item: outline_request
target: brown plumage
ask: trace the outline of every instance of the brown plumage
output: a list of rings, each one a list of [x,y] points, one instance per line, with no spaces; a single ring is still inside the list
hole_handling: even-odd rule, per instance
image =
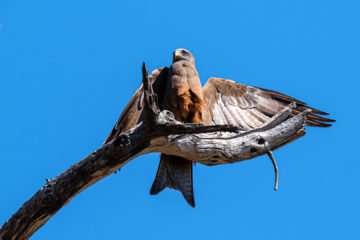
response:
[[[173,63],[170,68],[165,86],[162,108],[173,112],[176,120],[188,123],[203,123],[202,111],[205,106],[202,95],[202,89],[199,77],[195,67],[195,63],[194,58],[190,52],[184,49],[178,49],[173,54]],[[166,187],[172,188],[180,191],[183,195],[186,201],[193,207],[195,206],[193,191],[192,162],[183,158],[161,154],[160,161],[156,177],[149,194],[156,194],[163,190]]]
[[[312,113],[308,115],[307,125],[319,127],[329,127],[334,120],[320,116],[328,114],[308,106],[301,101],[278,92],[240,84],[233,81],[220,78],[210,78],[202,89],[196,68],[194,58],[190,52],[184,49],[177,49],[173,54],[173,63],[170,68],[165,67],[155,70],[148,76],[153,85],[154,92],[158,95],[159,106],[174,113],[175,117],[178,121],[190,123],[202,123],[207,125],[230,124],[240,127],[251,129],[259,127],[292,102],[296,102],[297,107],[291,114],[295,115],[307,109],[311,109]],[[179,190],[190,205],[194,207],[192,171],[192,162],[183,158],[161,154],[159,167],[150,194],[157,194],[167,187]],[[105,142],[106,143],[114,139],[120,134],[133,127],[143,119],[142,103],[143,99],[143,89],[141,84],[124,110],[114,128]]]

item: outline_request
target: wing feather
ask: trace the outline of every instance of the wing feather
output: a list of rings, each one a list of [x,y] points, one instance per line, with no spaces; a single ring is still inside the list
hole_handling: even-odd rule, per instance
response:
[[[225,106],[222,100],[218,101],[218,103],[220,107],[222,114],[222,116],[224,116],[225,123],[230,123],[228,124],[236,125],[236,122],[233,116],[233,113],[231,112],[231,108]]]
[[[122,133],[127,131],[142,121],[143,105],[143,85],[141,84],[134,94],[125,108],[121,114],[117,122],[111,132],[107,138],[104,143],[105,144],[109,142],[117,137]],[[168,67],[164,67],[155,70],[148,76],[150,81],[153,83],[153,88],[154,92],[158,95],[159,106],[161,106],[162,100],[162,92],[164,91],[164,87],[168,71]]]
[[[246,112],[242,109],[237,107],[235,111],[235,113],[237,116],[237,117],[240,121],[238,125],[236,126],[239,126],[250,129],[251,128],[248,124],[248,121],[246,120],[244,112]]]
[[[215,104],[214,108],[213,109],[214,111],[212,115],[213,115],[214,121],[219,122],[219,124],[226,124],[227,122],[223,112],[222,111],[221,106],[220,108],[220,104]]]
[[[219,78],[210,78],[203,88],[203,97],[207,107],[205,116],[211,116],[211,119],[206,119],[204,120],[206,124],[230,124],[250,129],[257,128],[267,121],[273,116],[293,102],[297,103],[297,107],[293,110],[292,115],[296,115],[307,109],[311,109],[312,113],[308,115],[307,125],[319,127],[329,127],[334,120],[320,116],[318,115],[328,115],[328,113],[318,110],[308,106],[303,102],[297,99],[278,92],[256,87],[253,87],[237,83],[231,80]]]
[[[257,120],[261,123],[263,123],[269,120],[270,118],[264,114],[259,111],[255,109],[249,109],[249,110]]]

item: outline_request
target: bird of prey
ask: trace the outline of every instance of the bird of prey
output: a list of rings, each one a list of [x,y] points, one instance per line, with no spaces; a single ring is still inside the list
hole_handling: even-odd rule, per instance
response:
[[[261,88],[244,85],[227,79],[211,77],[203,87],[196,69],[193,55],[187,49],[178,49],[173,52],[173,62],[170,68],[164,67],[154,70],[148,77],[153,84],[153,88],[158,97],[158,103],[161,109],[173,112],[176,120],[186,123],[201,123],[207,125],[214,125],[229,124],[243,128],[252,129],[259,127],[284,108],[294,101],[297,107],[293,111],[293,116],[307,109],[311,109],[312,113],[308,115],[306,125],[318,127],[329,127],[334,120],[320,116],[329,114],[310,107],[301,101],[281,93]],[[179,157],[161,154],[159,167],[149,194],[157,194],[167,187],[179,190],[190,206],[195,207],[193,192],[192,161]],[[122,113],[112,131],[104,143],[108,143],[120,134],[125,132],[143,120],[143,111],[141,107],[143,99],[143,88],[141,84]]]

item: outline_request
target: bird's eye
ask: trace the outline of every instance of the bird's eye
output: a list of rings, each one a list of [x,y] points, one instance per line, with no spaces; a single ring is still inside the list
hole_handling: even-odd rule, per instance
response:
[[[181,54],[182,52],[182,55],[188,55],[188,53],[184,50],[182,50]]]

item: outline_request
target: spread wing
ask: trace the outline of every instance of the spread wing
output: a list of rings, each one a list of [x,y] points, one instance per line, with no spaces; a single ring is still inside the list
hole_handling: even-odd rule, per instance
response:
[[[143,115],[143,85],[141,84],[134,94],[129,102],[121,114],[117,122],[108,137],[105,141],[104,145],[117,137],[122,133],[127,131],[133,127],[137,124],[142,121]],[[159,105],[160,107],[162,104],[162,98],[166,80],[168,72],[168,67],[164,67],[155,70],[148,76],[150,81],[153,82],[153,87],[154,93],[156,93],[158,97]]]
[[[334,120],[323,117],[318,115],[327,115],[329,114],[307,106],[304,102],[280,93],[273,91],[241,84],[237,83],[233,81],[220,78],[210,78],[203,88],[203,97],[207,108],[204,113],[205,123],[214,125],[217,124],[229,124],[250,129],[256,128],[260,126],[281,110],[288,106],[291,102],[295,102],[297,105],[292,114],[295,115],[307,109],[311,109],[312,113],[308,115],[307,125],[319,127],[329,127]]]

